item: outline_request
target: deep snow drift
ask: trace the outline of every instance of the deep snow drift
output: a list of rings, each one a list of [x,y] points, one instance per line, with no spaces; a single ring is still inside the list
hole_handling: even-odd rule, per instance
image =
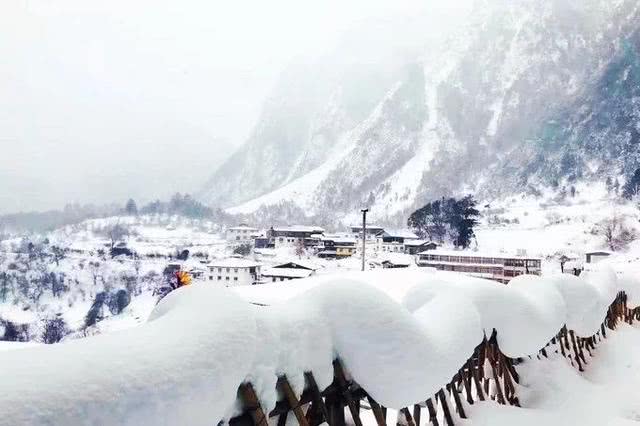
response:
[[[133,329],[52,346],[21,349],[0,353],[0,392],[0,424],[12,425],[25,423],[94,424],[209,424],[234,413],[237,386],[244,380],[252,381],[266,410],[272,408],[276,400],[275,385],[278,375],[286,374],[298,394],[303,390],[303,372],[312,370],[320,388],[332,382],[332,358],[339,356],[356,381],[384,406],[399,408],[411,405],[433,394],[450,380],[484,336],[496,328],[500,347],[508,356],[517,357],[535,354],[566,324],[577,329],[579,335],[588,336],[596,332],[618,290],[633,292],[637,282],[627,276],[620,280],[613,271],[605,269],[582,276],[518,277],[509,286],[456,274],[417,269],[401,271],[372,271],[367,273],[320,277],[297,283],[306,289],[293,297],[283,284],[246,288],[242,297],[232,291],[201,283],[173,292],[158,305],[145,325]],[[251,290],[272,293],[271,306],[250,305],[243,297],[252,299]],[[415,374],[426,367],[439,374]]]

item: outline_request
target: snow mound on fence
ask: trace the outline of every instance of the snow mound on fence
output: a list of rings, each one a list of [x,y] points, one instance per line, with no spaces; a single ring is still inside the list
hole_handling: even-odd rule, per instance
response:
[[[174,291],[160,303],[146,324],[137,328],[58,344],[0,352],[0,425],[58,425],[176,425],[180,424],[201,425],[216,423],[210,416],[221,417],[236,398],[236,392],[256,356],[253,343],[257,334],[253,309],[239,297],[223,289],[201,286]]]
[[[383,271],[306,280],[294,295],[278,298],[275,294],[282,291],[282,284],[254,289],[259,292],[273,291],[270,306],[254,306],[233,291],[201,283],[173,292],[158,305],[145,325],[129,330],[51,346],[0,352],[0,425],[31,424],[160,424],[209,424],[236,413],[236,390],[243,381],[251,382],[267,412],[274,407],[278,396],[275,385],[279,376],[286,376],[296,393],[303,393],[305,372],[312,371],[320,389],[329,386],[333,377],[332,360],[339,357],[350,375],[382,405],[399,408],[422,401],[449,382],[484,337],[497,330],[498,343],[504,353],[512,358],[535,354],[565,325],[582,337],[595,334],[618,290],[638,295],[638,282],[630,272],[618,278],[613,271],[604,269],[577,278],[568,275],[544,277],[518,276],[508,286],[458,274],[416,270],[400,272]]]

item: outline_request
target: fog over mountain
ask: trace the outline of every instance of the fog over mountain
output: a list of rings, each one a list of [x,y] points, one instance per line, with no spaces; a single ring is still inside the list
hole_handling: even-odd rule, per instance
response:
[[[640,50],[638,2],[630,0],[547,1],[521,0],[515,1],[483,0],[475,1],[470,13],[440,38],[434,38],[427,15],[411,44],[385,45],[380,49],[349,51],[348,39],[339,49],[304,68],[290,67],[264,106],[261,117],[242,149],[214,174],[202,191],[202,198],[212,204],[229,206],[232,213],[252,213],[266,207],[347,218],[363,206],[371,207],[379,218],[403,220],[409,211],[424,202],[445,195],[471,191],[486,199],[548,187],[560,188],[586,178],[604,181],[607,177],[624,179],[638,166],[638,129],[637,98]],[[362,58],[334,66],[338,58]],[[377,40],[369,40],[369,46],[378,48]]]
[[[285,66],[305,62],[333,48],[345,30],[387,17],[409,17],[426,7],[421,1],[397,1],[391,9],[385,1],[323,2],[301,2],[290,0],[229,2],[196,0],[181,2],[140,0],[132,3],[122,0],[107,2],[72,0],[61,3],[48,0],[5,2],[1,10],[0,65],[0,146],[0,212],[62,207],[66,202],[120,202],[130,196],[144,200],[164,197],[175,191],[194,192],[252,131],[264,101]],[[428,4],[432,10],[442,9],[443,1]],[[376,35],[381,41],[391,37],[390,33]]]

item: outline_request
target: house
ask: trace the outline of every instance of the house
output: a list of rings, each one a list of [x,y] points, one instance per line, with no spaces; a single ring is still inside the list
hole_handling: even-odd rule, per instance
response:
[[[261,281],[262,277],[261,270],[263,266],[259,263],[251,260],[235,257],[230,258],[214,260],[207,265],[208,272],[208,281],[223,284],[227,286],[237,286],[252,285]]]
[[[438,270],[460,272],[475,276],[494,280],[506,284],[514,277],[525,274],[541,275],[541,259],[522,256],[510,256],[498,254],[481,253],[468,251],[461,251],[429,250],[418,254],[417,265],[424,267],[432,267]]]
[[[276,227],[272,227],[267,233],[267,237],[272,243],[274,248],[289,247],[294,247],[299,244],[302,244],[305,248],[317,246],[321,240],[321,236],[325,231],[322,227],[316,226],[306,226],[296,225],[298,226]]]
[[[316,266],[303,262],[287,262],[289,263],[280,264],[263,270],[262,275],[265,280],[274,282],[305,278],[313,275],[317,269]]]
[[[610,251],[602,250],[598,251],[594,251],[586,253],[586,263],[596,263],[608,257],[612,254]]]
[[[257,249],[262,249],[275,248],[274,242],[270,239],[265,236],[262,235],[257,237],[254,240],[254,248]]]
[[[437,249],[438,245],[437,243],[427,240],[421,240],[408,240],[404,242],[404,253],[411,255],[417,255],[417,254],[425,251]]]
[[[320,243],[317,247],[319,251],[317,254],[319,257],[332,258],[341,258],[353,256],[357,249],[357,240],[348,235],[342,234],[331,234],[329,235],[323,235],[320,240]]]
[[[379,263],[383,268],[387,269],[406,268],[410,267],[413,262],[412,257],[404,254],[398,253],[386,253],[381,259]]]
[[[366,239],[375,239],[377,235],[381,234],[384,230],[384,228],[380,226],[374,225],[366,225]],[[362,239],[362,225],[351,225],[350,228],[352,236],[357,239]]]
[[[405,242],[417,240],[419,239],[417,235],[411,231],[407,230],[386,230],[376,235],[376,252],[384,252],[405,253]]]
[[[226,240],[238,244],[243,244],[252,243],[255,237],[259,236],[259,229],[251,227],[245,224],[240,224],[239,226],[233,227],[228,228],[226,232]]]
[[[188,271],[189,275],[195,280],[206,280],[207,269],[199,266],[191,267]]]

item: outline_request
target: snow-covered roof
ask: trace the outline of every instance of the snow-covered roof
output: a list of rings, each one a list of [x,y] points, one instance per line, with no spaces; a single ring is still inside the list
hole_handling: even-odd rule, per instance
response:
[[[280,268],[285,265],[292,264],[294,264],[306,269],[314,271],[318,269],[317,265],[311,262],[305,260],[295,259],[297,260],[292,260],[281,263],[272,267],[276,268]]]
[[[593,250],[595,251],[586,252],[586,255],[606,255],[608,256],[613,254],[613,252],[608,250]]]
[[[258,262],[252,260],[241,258],[236,258],[232,257],[232,258],[221,259],[217,259],[210,262],[207,266],[212,267],[235,268],[248,268],[262,266],[262,264]]]
[[[404,242],[404,245],[407,246],[419,246],[427,244],[435,244],[437,245],[438,244],[434,242],[429,240],[416,239],[414,240],[409,240]]]
[[[420,255],[429,255],[452,256],[479,257],[493,258],[508,259],[532,259],[539,260],[539,258],[528,256],[524,256],[513,253],[508,253],[486,252],[481,251],[461,250],[455,250],[438,249],[434,250],[429,250],[418,253]]]
[[[383,263],[387,262],[396,265],[401,265],[408,266],[414,263],[413,256],[400,253],[387,253],[379,258],[379,263]]]
[[[366,224],[366,229],[369,230],[383,230],[384,228],[385,227],[373,224]],[[360,230],[362,229],[362,224],[357,224],[359,225],[350,225],[350,229],[355,230],[355,229]]]
[[[383,234],[385,236],[397,238],[413,239],[416,240],[419,238],[415,233],[410,230],[404,229],[386,229]]]
[[[269,268],[262,271],[262,276],[267,277],[274,277],[297,278],[304,278],[308,277],[313,274],[312,270],[297,268]]]
[[[273,230],[277,232],[292,232],[313,233],[320,233],[320,234],[324,233],[324,228],[317,226],[293,225],[295,226],[277,227],[273,227]]]

